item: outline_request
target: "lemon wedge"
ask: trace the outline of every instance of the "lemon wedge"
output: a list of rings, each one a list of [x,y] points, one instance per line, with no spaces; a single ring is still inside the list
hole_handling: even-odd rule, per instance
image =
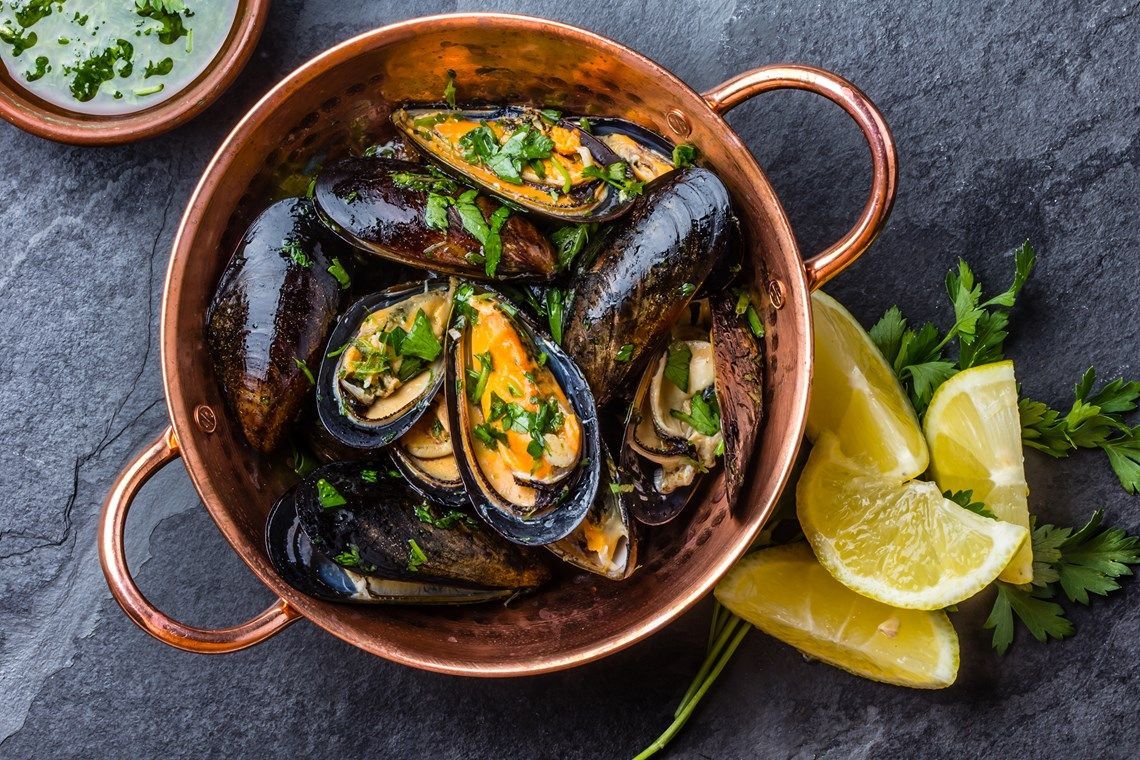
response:
[[[955,681],[959,665],[959,645],[957,636],[945,612],[897,609],[857,594],[839,583],[817,562],[807,544],[799,543],[757,551],[741,559],[718,584],[714,593],[720,604],[766,633],[810,656],[863,677],[882,682],[917,688],[944,688]]]
[[[1024,527],[978,515],[944,498],[935,482],[890,480],[879,473],[872,461],[847,457],[832,434],[823,433],[812,450],[797,486],[797,514],[804,532],[821,563],[844,585],[866,596],[893,606],[912,609],[936,609],[955,604],[977,593],[996,578],[1009,563],[1029,533]]]
[[[936,482],[943,491],[971,490],[973,500],[981,502],[1000,519],[1028,529],[1029,516],[1016,382],[1011,360],[966,369],[952,377],[937,390],[927,411],[924,427],[932,458],[931,471]],[[1027,540],[999,577],[1009,583],[1022,584],[1032,581],[1032,545]]]
[[[901,481],[916,477],[925,471],[929,463],[929,452],[915,413],[895,374],[867,333],[843,306],[817,290],[812,296],[815,360],[807,427],[808,438],[815,442],[823,431],[830,431],[838,437],[845,452],[853,456],[870,459],[884,476]]]

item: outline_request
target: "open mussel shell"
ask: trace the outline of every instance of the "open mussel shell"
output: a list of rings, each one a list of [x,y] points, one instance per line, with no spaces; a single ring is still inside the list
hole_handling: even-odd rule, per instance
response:
[[[450,433],[450,422],[446,404],[446,394],[441,390],[437,394],[428,411],[401,437],[390,448],[393,463],[408,481],[409,486],[425,497],[453,506],[463,506],[469,503],[460,473]]]
[[[725,487],[727,502],[731,506],[735,503],[745,479],[763,416],[764,366],[763,328],[759,316],[760,296],[748,285],[721,293],[711,299],[711,337],[716,369],[716,391],[721,417],[721,431],[724,447]]]
[[[392,114],[392,122],[427,155],[449,173],[498,197],[553,220],[580,223],[609,221],[628,211],[632,200],[601,180],[584,175],[581,170],[593,164],[603,168],[621,160],[609,147],[571,121],[547,118],[535,109],[512,107],[478,110],[452,110],[431,107],[399,109]],[[494,132],[496,146],[509,144],[511,139],[532,130],[552,139],[556,147],[550,158],[538,161],[544,168],[537,174],[532,162],[524,162],[517,177],[505,178],[502,170],[495,172],[480,159],[468,160],[459,140],[485,125]],[[564,145],[575,147],[560,154],[557,148]]]
[[[344,462],[328,464],[310,473],[296,488],[295,505],[302,527],[317,548],[343,566],[367,569],[368,574],[390,579],[496,589],[522,589],[536,587],[549,578],[549,569],[537,553],[503,540],[470,513],[430,502],[409,488],[405,480],[393,472],[386,459],[369,462]]]
[[[595,403],[589,387],[573,361],[500,294],[486,290],[471,293],[455,307],[445,386],[451,431],[467,496],[483,518],[499,533],[517,544],[544,545],[563,538],[577,528],[594,501],[600,478],[600,435]]]
[[[643,182],[650,182],[676,169],[672,160],[673,145],[658,134],[636,123],[616,117],[596,117],[588,119],[591,133],[615,153],[619,158],[627,163],[636,178]]]
[[[575,294],[566,314],[563,345],[583,372],[601,405],[629,388],[649,357],[655,355],[669,332],[728,244],[732,215],[728,190],[714,174],[698,166],[670,173],[650,185],[628,216],[619,221],[590,265],[576,273],[569,283]]]
[[[455,202],[445,206],[445,227],[428,225],[429,194],[437,185],[438,178],[421,165],[395,159],[359,157],[341,160],[323,169],[315,181],[313,199],[322,222],[340,238],[360,249],[415,268],[478,279],[488,279],[482,257],[482,243],[467,230]],[[546,280],[557,272],[557,258],[549,241],[527,218],[513,212],[500,227],[501,253],[494,279]],[[473,200],[486,221],[503,205],[482,193]],[[452,184],[445,195],[457,197],[464,188]]]
[[[603,445],[604,465],[598,494],[582,522],[570,535],[546,546],[550,551],[567,563],[612,580],[624,580],[632,574],[637,565],[638,531],[626,505],[626,494],[634,488],[623,483],[620,474],[609,453]]]
[[[301,525],[295,505],[296,489],[290,489],[272,507],[266,523],[265,541],[268,555],[279,575],[294,588],[310,596],[327,601],[367,604],[468,604],[508,598],[517,591],[509,588],[480,588],[413,580],[404,580],[381,577],[372,569],[367,573],[339,564],[315,546]]]
[[[342,288],[330,270],[334,262],[347,262],[341,244],[320,226],[310,200],[292,198],[279,201],[265,209],[247,229],[223,272],[207,313],[206,336],[214,369],[245,438],[256,449],[266,454],[278,448],[287,428],[301,410],[310,387],[307,368],[315,366],[342,299]]]
[[[340,319],[329,340],[317,380],[317,409],[320,420],[331,436],[346,446],[363,451],[373,451],[386,446],[409,430],[431,405],[443,382],[446,332],[452,302],[450,281],[434,279],[421,283],[399,285],[362,298],[350,307]],[[390,322],[407,327],[410,320],[417,320],[420,309],[424,311],[434,332],[436,354],[434,358],[410,353],[402,357],[399,369],[371,374],[370,362],[385,361],[393,355],[381,336],[383,327]],[[418,373],[401,379],[398,373],[407,366],[418,367]],[[371,332],[363,336],[362,328]]]

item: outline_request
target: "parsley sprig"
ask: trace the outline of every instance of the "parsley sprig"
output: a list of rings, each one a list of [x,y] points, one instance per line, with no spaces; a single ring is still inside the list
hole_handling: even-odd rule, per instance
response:
[[[1079,448],[1104,450],[1122,486],[1130,493],[1140,493],[1140,425],[1129,427],[1124,416],[1135,410],[1140,400],[1140,381],[1127,381],[1122,378],[1112,380],[1093,392],[1096,382],[1096,370],[1090,367],[1075,386],[1073,404],[1065,415],[1039,401],[1023,397],[1019,403],[1023,443],[1056,458],[1062,458]]]
[[[997,596],[984,628],[993,630],[992,645],[999,653],[1004,654],[1013,641],[1017,622],[1021,623],[1036,640],[1062,639],[1072,635],[1075,629],[1061,604],[1054,600],[1060,591],[1069,602],[1089,605],[1090,595],[1103,596],[1120,588],[1118,579],[1132,574],[1131,565],[1140,564],[1140,539],[1118,528],[1101,528],[1102,512],[1098,509],[1080,530],[1049,525],[1036,526],[1032,533],[1034,563],[1032,584],[1018,586],[1001,581],[996,582]]]
[[[944,334],[930,321],[913,330],[898,306],[891,307],[869,331],[870,336],[901,380],[917,412],[922,415],[938,387],[957,372],[968,368],[1001,360],[1004,355],[1004,342],[1008,334],[1009,313],[1036,263],[1036,255],[1032,246],[1026,241],[1014,251],[1015,274],[1011,284],[1004,292],[982,301],[983,289],[965,260],[959,260],[958,267],[947,274],[946,289],[954,309],[955,321]],[[958,348],[958,357],[947,356],[947,350],[955,340]]]

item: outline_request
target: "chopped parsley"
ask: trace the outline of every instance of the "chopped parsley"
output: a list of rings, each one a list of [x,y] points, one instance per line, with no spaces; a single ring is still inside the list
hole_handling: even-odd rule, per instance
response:
[[[680,169],[692,166],[697,154],[697,148],[691,144],[683,143],[675,146],[672,152],[672,160],[675,168]]]
[[[561,344],[563,335],[564,307],[567,296],[565,292],[557,287],[550,287],[545,294],[545,307],[551,335],[556,343]]]
[[[508,438],[505,432],[495,429],[490,422],[477,425],[473,428],[473,433],[484,445],[493,450],[497,449],[499,442],[506,443]]]
[[[338,282],[341,289],[346,289],[350,286],[351,282],[349,275],[337,258],[334,257],[331,264],[327,270]]]
[[[447,74],[447,80],[444,88],[443,97],[444,101],[450,109],[456,110],[456,71],[448,69]]]
[[[628,362],[632,357],[635,347],[633,344],[625,344],[620,347],[615,356],[615,360],[619,362]]]
[[[450,529],[460,522],[464,523],[472,527],[476,526],[475,520],[469,515],[461,511],[452,509],[448,511],[438,518],[433,515],[431,506],[426,500],[414,507],[414,515],[422,522],[441,529]]]
[[[584,176],[601,180],[615,189],[619,191],[619,198],[623,200],[641,195],[644,189],[644,183],[628,177],[627,172],[627,164],[621,160],[608,165],[604,169],[596,165],[586,167],[583,171]]]
[[[582,223],[562,227],[551,233],[550,238],[556,249],[559,268],[564,269],[570,265],[578,254],[582,251],[590,236],[597,228],[598,224]]]
[[[282,251],[288,255],[293,262],[300,266],[308,268],[312,265],[312,260],[304,250],[297,239],[291,238],[282,243]]]
[[[398,353],[402,356],[411,356],[418,357],[428,362],[434,361],[442,350],[442,346],[433,329],[423,309],[418,309],[411,329],[401,340]]]
[[[370,483],[376,483],[378,479],[378,472],[373,469],[365,469],[360,471],[361,480]]]
[[[427,556],[414,539],[408,539],[409,552],[407,564],[407,569],[412,572],[417,572],[419,568],[428,560]]]
[[[501,206],[492,213],[489,220],[484,217],[483,212],[476,203],[477,191],[469,190],[460,195],[454,202],[464,228],[469,233],[481,244],[485,272],[488,277],[495,277],[502,251],[501,229],[509,217],[510,209],[507,205]]]
[[[348,568],[355,569],[363,573],[370,573],[375,571],[375,566],[364,562],[361,557],[359,549],[356,545],[350,545],[348,549],[335,555],[333,559],[336,563]]]
[[[475,356],[480,365],[480,370],[477,372],[469,368],[466,372],[473,383],[468,385],[468,398],[473,403],[479,403],[485,390],[488,379],[493,367],[492,357],[489,351]]]
[[[341,493],[330,483],[325,478],[319,478],[316,484],[318,499],[321,506],[326,509],[333,508],[345,505],[347,502]]]
[[[458,145],[463,152],[464,160],[472,164],[481,164],[485,166],[501,179],[513,184],[522,184],[521,172],[524,164],[551,157],[554,146],[553,139],[529,124],[520,126],[501,144],[488,124],[485,123],[461,137]],[[553,161],[556,167],[559,162]]]
[[[690,402],[690,409],[688,413],[675,409],[670,410],[671,416],[688,424],[695,430],[705,436],[714,436],[720,431],[720,420],[719,407],[712,386],[700,394],[693,396]]]
[[[696,286],[691,283],[686,282],[680,287],[680,291],[683,297],[688,297],[692,295],[696,290]]]
[[[623,484],[612,482],[608,484],[610,492],[614,494],[629,493],[635,491],[635,486],[631,484]]]
[[[670,344],[667,350],[664,377],[680,390],[687,393],[689,390],[690,368],[692,353],[690,346],[685,341],[677,341]]]

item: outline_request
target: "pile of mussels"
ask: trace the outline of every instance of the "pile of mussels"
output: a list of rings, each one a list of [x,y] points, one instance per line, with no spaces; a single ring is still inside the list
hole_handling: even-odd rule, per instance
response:
[[[673,519],[722,465],[729,505],[737,496],[760,424],[763,332],[748,274],[740,272],[740,244],[727,190],[714,174],[685,160],[687,154],[639,125],[616,119],[565,119],[555,112],[517,107],[477,110],[431,107],[395,111],[396,140],[321,169],[307,197],[282,200],[265,209],[247,230],[220,279],[207,319],[208,342],[220,383],[247,441],[265,455],[291,445],[300,481],[278,500],[267,519],[266,545],[277,570],[295,587],[318,598],[354,602],[467,603],[504,598],[550,579],[550,556],[613,580],[628,578],[637,567],[638,531]],[[324,465],[303,468],[296,441]]]

